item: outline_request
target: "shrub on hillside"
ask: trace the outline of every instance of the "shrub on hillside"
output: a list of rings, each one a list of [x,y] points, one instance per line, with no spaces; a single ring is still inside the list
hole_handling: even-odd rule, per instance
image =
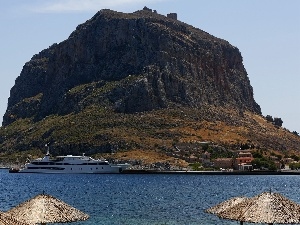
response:
[[[266,119],[268,122],[273,122],[274,121],[272,116],[268,115],[267,114]]]
[[[299,136],[299,133],[296,131],[291,132],[297,136]]]
[[[274,125],[279,126],[281,127],[283,123],[282,119],[280,118],[274,118]]]

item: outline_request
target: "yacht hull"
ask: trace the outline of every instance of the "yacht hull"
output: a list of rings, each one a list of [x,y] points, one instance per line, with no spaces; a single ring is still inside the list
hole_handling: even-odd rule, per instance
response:
[[[58,156],[55,160],[50,159],[49,153],[42,159],[36,159],[29,163],[25,164],[24,168],[19,170],[19,173],[43,173],[62,174],[66,173],[71,174],[112,174],[121,173],[131,165],[128,164],[111,164],[106,161],[92,159],[91,157],[81,156],[74,156],[70,155],[64,156]]]

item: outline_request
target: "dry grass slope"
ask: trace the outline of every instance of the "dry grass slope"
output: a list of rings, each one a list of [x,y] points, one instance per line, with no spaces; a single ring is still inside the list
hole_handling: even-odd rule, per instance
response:
[[[186,162],[176,160],[165,154],[173,150],[175,145],[184,144],[188,145],[206,141],[215,143],[231,150],[237,150],[243,144],[247,144],[254,149],[259,149],[269,152],[278,152],[282,154],[300,154],[300,137],[281,127],[276,127],[272,124],[267,122],[262,116],[247,112],[243,112],[221,108],[204,107],[200,109],[182,108],[165,109],[141,113],[127,114],[115,113],[107,108],[92,106],[77,114],[73,113],[65,116],[52,115],[41,121],[35,123],[29,119],[19,120],[6,127],[1,127],[0,134],[0,142],[2,161],[8,160],[12,161],[18,159],[24,161],[29,155],[34,156],[41,155],[46,143],[51,143],[52,154],[80,154],[84,152],[91,155],[102,153],[117,153],[109,157],[125,160],[142,160],[146,163],[163,162],[176,162],[184,167]]]

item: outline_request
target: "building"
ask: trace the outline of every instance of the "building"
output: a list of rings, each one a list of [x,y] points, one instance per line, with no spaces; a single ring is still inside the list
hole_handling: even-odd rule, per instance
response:
[[[231,158],[217,158],[213,160],[214,166],[216,168],[228,169],[232,169],[233,167],[233,159]]]
[[[251,163],[254,158],[252,157],[239,157],[234,160],[234,169],[241,170],[252,170],[253,168]]]
[[[202,153],[202,165],[205,166],[210,166],[211,164],[211,159],[210,161],[211,154],[209,152],[205,151],[206,152]]]
[[[237,155],[237,157],[253,157],[251,152],[239,152]]]
[[[177,13],[171,13],[167,14],[167,17],[172,19],[177,20]]]
[[[293,160],[295,159],[289,158],[283,158],[282,160],[284,164],[288,164],[287,165],[295,161]]]

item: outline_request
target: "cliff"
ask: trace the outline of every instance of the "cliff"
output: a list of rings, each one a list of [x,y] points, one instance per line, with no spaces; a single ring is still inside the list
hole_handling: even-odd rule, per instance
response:
[[[106,10],[101,10],[92,18],[83,24],[79,25],[69,38],[42,51],[26,63],[11,92],[6,113],[3,120],[3,126],[7,125],[20,118],[34,118],[39,120],[52,114],[64,115],[75,111],[77,112],[92,104],[105,104],[116,112],[129,113],[148,111],[180,105],[184,106],[200,108],[204,105],[212,105],[247,110],[260,114],[260,108],[253,98],[253,91],[245,69],[242,62],[242,57],[238,49],[225,41],[179,21],[145,10],[127,14]],[[78,92],[73,89],[80,85],[93,83],[93,90],[90,89]]]

